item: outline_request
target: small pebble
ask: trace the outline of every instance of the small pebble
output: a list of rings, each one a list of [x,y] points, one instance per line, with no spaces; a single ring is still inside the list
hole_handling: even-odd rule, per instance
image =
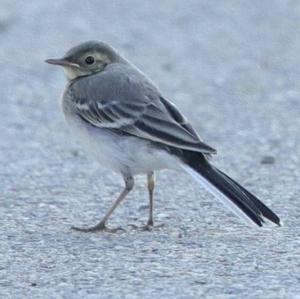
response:
[[[275,158],[272,156],[264,156],[261,160],[261,164],[274,164],[275,162]]]

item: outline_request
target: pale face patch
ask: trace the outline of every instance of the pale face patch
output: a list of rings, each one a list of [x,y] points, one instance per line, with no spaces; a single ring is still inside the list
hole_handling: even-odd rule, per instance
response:
[[[101,72],[105,67],[106,65],[110,63],[108,56],[102,53],[94,52],[90,53],[88,53],[81,58],[79,63],[80,67],[68,66],[63,66],[66,75],[69,80],[72,80],[78,77],[92,74],[97,72]],[[95,60],[95,61],[96,62],[91,65],[86,65],[85,60],[88,56],[92,56]]]
[[[83,72],[78,68],[66,66],[63,67],[63,68],[66,75],[69,80],[72,80],[80,76],[85,75],[85,73]]]

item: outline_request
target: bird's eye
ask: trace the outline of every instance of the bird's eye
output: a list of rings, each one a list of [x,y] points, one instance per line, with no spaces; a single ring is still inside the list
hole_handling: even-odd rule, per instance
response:
[[[88,56],[87,58],[86,56],[85,62],[86,64],[91,65],[93,64],[95,60],[93,56]]]

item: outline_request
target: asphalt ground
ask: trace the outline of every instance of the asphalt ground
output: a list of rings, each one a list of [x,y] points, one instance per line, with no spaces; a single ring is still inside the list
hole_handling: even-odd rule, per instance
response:
[[[299,179],[300,79],[300,2],[279,0],[229,1],[132,1],[73,1],[69,0],[47,1],[2,0],[0,4],[0,112],[0,298],[273,298],[300,298]],[[248,188],[279,214],[285,225],[281,228],[268,227],[261,229],[249,229],[186,175],[169,171],[159,172],[155,198],[155,222],[164,225],[149,232],[135,230],[129,224],[142,225],[147,220],[148,203],[144,177],[137,177],[137,187],[110,220],[110,227],[122,226],[127,231],[114,234],[85,234],[69,230],[71,226],[93,225],[101,218],[123,186],[120,175],[105,171],[94,161],[86,156],[78,145],[71,142],[59,105],[58,100],[66,82],[62,71],[48,66],[43,62],[47,58],[59,57],[72,46],[89,39],[97,39],[109,42],[147,74],[159,85],[164,95],[173,101],[187,116],[206,142],[219,150],[214,163]]]

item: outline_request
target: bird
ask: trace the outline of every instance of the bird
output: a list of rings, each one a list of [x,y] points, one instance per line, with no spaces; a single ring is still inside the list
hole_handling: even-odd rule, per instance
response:
[[[153,209],[155,178],[155,172],[166,169],[185,172],[204,187],[247,224],[261,227],[268,222],[280,226],[280,218],[254,195],[218,168],[212,164],[212,156],[216,154],[216,150],[204,142],[188,120],[173,103],[164,96],[154,82],[110,45],[102,41],[93,40],[84,42],[71,48],[62,58],[45,60],[47,63],[63,67],[67,78],[67,83],[61,99],[61,106],[66,122],[77,141],[82,144],[88,153],[106,169],[116,172],[122,175],[125,184],[124,188],[111,207],[100,221],[92,227],[71,227],[75,230],[83,232],[115,231],[107,227],[108,220],[114,211],[134,187],[134,176],[139,175],[146,175],[149,197],[149,214],[145,229],[152,229],[154,224],[153,217]]]

